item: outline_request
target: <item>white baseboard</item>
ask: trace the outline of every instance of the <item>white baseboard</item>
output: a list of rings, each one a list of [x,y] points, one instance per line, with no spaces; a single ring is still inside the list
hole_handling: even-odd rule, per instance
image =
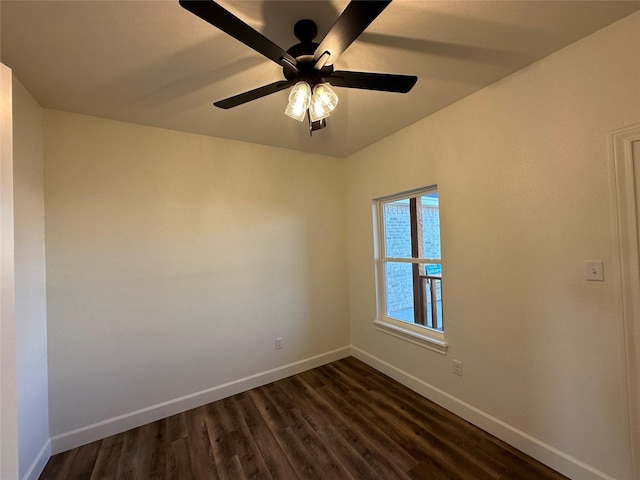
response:
[[[430,400],[464,419],[568,477],[573,479],[590,480],[616,480],[610,476],[544,442],[521,431],[435,387],[362,350],[351,346],[352,355],[362,361]]]
[[[317,367],[347,357],[352,353],[349,345],[332,351],[250,376],[142,409],[54,436],[51,440],[51,451],[55,454],[116,434],[219,400]]]
[[[51,445],[51,440],[47,440],[40,450],[22,478],[22,480],[38,480],[52,454]]]

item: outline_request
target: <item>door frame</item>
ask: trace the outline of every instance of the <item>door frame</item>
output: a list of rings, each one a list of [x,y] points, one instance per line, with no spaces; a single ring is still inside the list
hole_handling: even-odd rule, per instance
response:
[[[16,354],[15,337],[15,302],[14,245],[13,188],[12,72],[10,68],[0,62],[0,361],[0,478],[13,479],[18,477],[17,416]]]
[[[640,169],[634,169],[634,143],[638,142],[635,148],[640,149],[640,124],[635,124],[609,133],[612,180],[611,181],[614,228],[615,243],[614,248],[616,264],[619,270],[619,276],[616,287],[617,299],[622,320],[621,338],[624,350],[626,393],[628,405],[630,428],[631,456],[634,478],[640,478],[640,265],[638,212],[636,206],[636,195],[640,195]]]

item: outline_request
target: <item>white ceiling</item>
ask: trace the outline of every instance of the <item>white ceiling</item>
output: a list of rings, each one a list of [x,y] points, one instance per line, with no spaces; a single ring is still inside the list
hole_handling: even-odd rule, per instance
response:
[[[410,93],[403,94],[336,88],[341,102],[328,121],[328,127],[309,136],[307,126],[284,116],[288,90],[225,111],[212,106],[212,102],[283,78],[280,67],[180,7],[177,1],[0,1],[1,36],[1,58],[44,107],[178,130],[335,156],[344,157],[375,142],[640,8],[640,1],[465,1],[395,0],[336,62],[336,69],[417,75],[419,81]],[[285,49],[298,42],[291,31],[296,20],[309,17],[318,23],[320,40],[347,4],[346,0],[326,1],[224,1],[220,3]]]

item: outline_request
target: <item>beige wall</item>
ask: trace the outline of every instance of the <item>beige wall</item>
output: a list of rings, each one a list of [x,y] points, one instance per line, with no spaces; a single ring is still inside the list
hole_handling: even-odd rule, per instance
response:
[[[13,135],[14,152],[15,286],[18,415],[18,438],[20,478],[35,478],[44,466],[49,455],[48,383],[47,362],[46,286],[44,220],[43,154],[42,133],[42,108],[18,80],[14,78],[13,87],[14,130]]]
[[[348,158],[346,166],[349,276],[352,343],[359,355],[465,416],[507,438],[575,478],[631,478],[620,315],[616,296],[617,282],[609,184],[608,131],[640,121],[640,35],[640,14],[635,14]],[[373,198],[438,183],[441,203],[444,315],[449,352],[446,357],[377,331],[372,323],[376,315],[372,206]],[[586,282],[584,260],[603,259],[606,282]],[[452,375],[452,359],[463,361],[463,378]]]
[[[45,112],[45,175],[51,432],[55,450],[75,443],[55,440],[77,429],[98,428],[103,423],[170,402],[182,407],[181,398],[349,346],[343,161],[337,159],[53,111]],[[275,337],[284,338],[284,349],[275,351]]]

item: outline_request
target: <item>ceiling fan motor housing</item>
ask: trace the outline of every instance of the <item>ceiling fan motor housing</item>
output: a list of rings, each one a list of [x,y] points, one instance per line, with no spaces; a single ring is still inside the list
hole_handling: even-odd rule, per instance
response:
[[[313,41],[317,34],[317,25],[313,20],[307,19],[297,21],[294,27],[294,34],[301,42],[294,45],[287,50],[287,53],[296,59],[296,66],[283,65],[283,73],[286,79],[292,81],[305,81],[313,87],[318,84],[323,82],[322,76],[333,72],[333,66],[324,67],[320,70],[314,69],[315,62],[314,56],[319,44]]]

